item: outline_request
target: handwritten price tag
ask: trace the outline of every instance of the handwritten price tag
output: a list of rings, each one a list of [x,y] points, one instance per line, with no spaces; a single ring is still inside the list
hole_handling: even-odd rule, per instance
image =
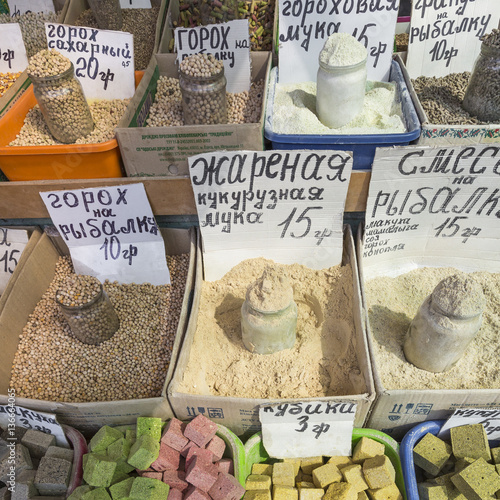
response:
[[[2,294],[6,286],[18,263],[18,261],[22,253],[28,242],[28,233],[24,230],[20,230],[4,228],[0,228],[0,294]]]
[[[151,0],[120,0],[120,4],[121,8],[150,8],[152,7],[151,2]]]
[[[188,158],[191,177],[204,244],[205,278],[209,281],[219,279],[234,266],[248,258],[264,257],[283,264],[299,263],[313,269],[324,269],[341,263],[342,254],[342,229],[344,205],[352,167],[352,156],[344,151],[324,151],[318,152],[297,150],[257,152],[249,151],[202,154]]]
[[[17,16],[29,12],[55,12],[53,0],[6,0],[9,6],[9,10],[11,17]]]
[[[349,403],[312,401],[300,403],[285,403],[261,406],[259,410],[259,416],[262,426],[263,443],[266,450],[271,457],[278,458],[297,458],[323,455],[328,456],[340,455],[351,456],[351,449],[352,433],[356,408],[356,403]]]
[[[75,27],[62,24],[48,23],[45,24],[48,47],[57,50],[73,62],[75,75],[80,81],[87,99],[124,99],[131,98],[135,92],[133,40],[133,35],[129,33],[82,27]]]
[[[450,435],[450,429],[454,427],[473,424],[479,424],[483,425],[489,440],[500,440],[500,409],[498,408],[481,409],[475,408],[468,408],[466,409],[456,409],[452,416],[447,420],[441,429],[438,436],[443,439],[448,439]]]
[[[143,184],[132,184],[125,186],[111,186],[104,188],[91,188],[78,190],[46,192],[40,194],[57,229],[69,247],[76,273],[95,276],[102,282],[106,279],[123,283],[150,283],[154,285],[170,284],[170,277],[166,261],[164,242],[154,218]]]
[[[15,73],[24,71],[28,65],[28,60],[24,43],[19,23],[9,23],[7,24],[0,24],[0,73]]]
[[[8,439],[14,436],[14,426],[35,430],[56,436],[56,444],[62,447],[69,448],[70,446],[64,432],[55,415],[47,413],[35,411],[11,404],[12,405],[0,405],[0,425],[7,429]]]

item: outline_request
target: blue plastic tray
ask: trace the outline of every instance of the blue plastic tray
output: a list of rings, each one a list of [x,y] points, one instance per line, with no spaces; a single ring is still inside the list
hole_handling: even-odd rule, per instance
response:
[[[400,456],[407,496],[407,500],[419,500],[418,490],[415,471],[415,467],[413,457],[413,450],[418,441],[425,436],[429,432],[437,436],[445,420],[437,420],[435,421],[427,421],[417,425],[409,431],[407,433],[402,440],[400,448]]]
[[[284,150],[301,149],[321,149],[344,150],[353,151],[353,169],[360,170],[367,170],[371,169],[376,148],[380,147],[403,146],[419,138],[421,131],[421,126],[412,100],[405,82],[400,66],[396,60],[391,61],[390,81],[396,83],[398,87],[398,95],[402,104],[403,115],[407,132],[396,134],[341,135],[307,135],[277,134],[272,131],[272,109],[274,94],[274,89],[271,90],[267,107],[264,133],[266,138],[272,142],[272,148]]]

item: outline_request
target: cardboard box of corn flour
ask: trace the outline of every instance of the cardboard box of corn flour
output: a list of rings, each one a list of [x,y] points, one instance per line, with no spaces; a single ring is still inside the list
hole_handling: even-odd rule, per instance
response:
[[[500,284],[500,260],[498,252],[499,225],[497,198],[499,145],[477,144],[473,146],[420,146],[378,149],[374,160],[367,204],[365,226],[357,232],[357,252],[366,326],[377,397],[367,423],[368,427],[383,431],[399,440],[410,428],[423,421],[447,418],[458,408],[500,408],[500,393],[498,377],[498,359],[500,348],[496,339],[498,334],[498,288]],[[436,324],[448,325],[439,338],[445,343],[436,342],[432,332],[438,329],[430,322],[421,345],[428,346],[416,359],[403,347],[410,335],[410,326],[420,307],[441,281],[456,274],[479,284],[486,299],[480,330],[453,366],[449,367],[442,361],[455,347],[447,342],[463,329],[464,319],[453,318],[453,314],[436,316]],[[472,289],[457,281],[444,288],[451,304],[466,304],[470,294],[460,291]],[[481,308],[482,301],[474,301],[474,308]],[[420,368],[406,358],[408,352],[410,357]],[[449,368],[442,371],[429,371],[434,369]]]
[[[361,302],[353,237],[350,227],[345,225],[343,235],[343,247],[342,266],[350,263],[352,267],[353,289],[352,310],[345,314],[352,314],[354,326],[349,342],[353,346],[356,359],[353,363],[356,367],[357,376],[351,379],[351,389],[344,395],[289,399],[273,399],[257,398],[245,396],[244,391],[237,397],[211,395],[209,388],[203,389],[204,394],[194,394],[180,389],[189,363],[196,363],[196,360],[190,359],[194,340],[200,321],[206,321],[199,316],[201,292],[200,287],[196,289],[193,301],[193,306],[186,334],[173,377],[167,389],[167,396],[178,419],[190,419],[201,413],[217,422],[228,427],[239,436],[247,437],[260,430],[259,409],[261,405],[280,404],[297,409],[296,403],[303,405],[304,411],[309,411],[320,401],[326,401],[340,413],[345,412],[354,402],[357,406],[354,421],[354,427],[362,427],[366,419],[375,396],[373,381],[365,336],[364,324],[361,313]],[[318,300],[312,291],[308,299],[312,314],[318,314],[312,304]],[[349,335],[344,331],[343,335],[334,328],[327,330],[330,336],[334,329],[341,337]],[[338,362],[342,365],[345,354],[338,353]],[[229,313],[229,306],[222,303],[219,307]],[[262,383],[273,384],[273,380],[263,377]],[[243,370],[238,385],[246,377]],[[321,317],[319,325],[325,319]],[[220,356],[226,356],[221,350]],[[223,328],[233,328],[227,325]],[[258,353],[253,356],[263,356]]]
[[[67,246],[54,228],[30,240],[30,248],[23,255],[4,293],[0,299],[0,339],[2,346],[0,357],[0,404],[7,404],[13,361],[23,330],[31,314],[54,278],[55,266],[61,255],[68,254]],[[133,424],[138,416],[154,416],[168,419],[174,415],[166,398],[162,396],[139,399],[77,403],[71,402],[59,402],[26,398],[16,395],[16,405],[33,410],[55,414],[60,422],[74,427],[87,435],[92,435],[103,425]],[[176,336],[172,348],[171,360],[165,380],[165,386],[171,378],[188,321],[190,297],[195,286],[196,277],[197,243],[198,237],[196,229],[172,229],[161,228],[167,255],[189,253],[189,267]],[[43,384],[44,380],[37,380],[36,383]],[[113,362],[120,363],[120,357]]]
[[[178,77],[176,62],[176,54],[156,54],[145,73],[143,78],[116,131],[116,135],[127,175],[132,176],[188,176],[188,157],[201,153],[223,150],[231,151],[244,150],[264,151],[264,140],[263,136],[265,103],[267,94],[267,85],[264,85],[264,93],[262,101],[261,116],[258,123],[156,127],[145,127],[151,106],[155,100],[159,76]],[[268,81],[271,62],[270,52],[253,52],[251,56],[251,81],[263,80]]]

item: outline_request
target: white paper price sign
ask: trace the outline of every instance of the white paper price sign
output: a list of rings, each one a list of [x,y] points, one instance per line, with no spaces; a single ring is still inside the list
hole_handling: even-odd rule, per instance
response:
[[[69,248],[76,273],[95,276],[102,282],[106,279],[123,283],[150,283],[154,285],[170,284],[170,278],[166,260],[164,243],[150,207],[143,184],[130,184],[125,186],[113,186],[65,191],[44,192],[40,194],[56,227]]]
[[[488,439],[489,440],[500,440],[500,408],[482,408],[463,408],[461,409],[456,409],[452,416],[448,419],[442,427],[438,435],[441,439],[448,439],[450,435],[450,429],[454,427],[473,424],[481,424],[485,429]]]
[[[413,265],[409,270],[432,260],[432,264],[439,267],[454,267],[473,270],[500,271],[500,262],[498,258],[500,215],[499,193],[500,171],[500,144],[478,145],[471,146],[378,148],[374,160],[367,203],[363,256],[365,266],[378,270],[381,275],[393,275],[399,264],[403,266]]]
[[[227,81],[227,92],[237,93],[249,90],[251,81],[250,46],[248,20],[234,20],[226,23],[188,28],[175,28],[175,42],[179,61],[192,54],[199,53],[206,53],[211,54],[224,63],[224,70]]]
[[[17,265],[21,255],[28,242],[28,233],[24,230],[20,230],[4,228],[0,228],[0,294],[2,294],[9,280]]]
[[[264,446],[268,454],[274,458],[298,458],[324,455],[329,456],[351,456],[352,433],[356,411],[356,403],[346,402],[310,401],[312,402],[282,403],[275,405],[267,405],[259,407],[259,416],[262,427],[262,437]]]
[[[7,24],[0,24],[0,73],[15,73],[24,71],[28,65],[28,60],[24,43],[19,23],[9,23]]]
[[[340,264],[342,256],[342,226],[344,206],[352,167],[352,156],[344,151],[323,151],[317,152],[296,150],[257,152],[249,151],[202,154],[188,158],[191,178],[204,245],[205,279],[210,281],[219,279],[234,266],[248,258],[264,257],[283,264],[299,263],[312,269],[324,269]]]
[[[0,405],[0,425],[7,430],[7,440],[8,444],[16,442],[15,433],[15,426],[35,430],[50,434],[55,436],[57,446],[69,448],[70,446],[61,426],[57,421],[56,416],[52,414],[30,410],[19,406],[15,405],[15,399],[12,395],[9,399],[9,405]],[[13,403],[10,403],[11,398]]]
[[[7,0],[11,17],[23,14],[29,12],[55,12],[53,0]]]
[[[51,23],[45,23],[47,41],[49,49],[55,49],[73,62],[76,77],[80,80],[87,99],[124,99],[131,98],[135,91],[134,68],[133,35],[129,33],[113,31]]]
[[[151,2],[151,0],[120,0],[120,4],[121,8],[150,8],[152,7]]]
[[[479,53],[481,44],[480,38],[498,26],[500,15],[500,2],[496,0],[482,0],[454,2],[431,0],[414,0],[412,6],[411,23],[407,61],[406,66],[411,77],[426,76],[442,77],[452,73],[457,73],[472,70],[474,61]]]
[[[323,0],[279,0],[279,73],[280,83],[295,83],[307,81],[316,81],[319,54],[327,38],[335,32],[351,34],[367,48],[368,54],[367,68],[368,80],[388,81],[399,5],[399,0],[379,0],[375,1],[359,0],[334,0],[330,2]]]

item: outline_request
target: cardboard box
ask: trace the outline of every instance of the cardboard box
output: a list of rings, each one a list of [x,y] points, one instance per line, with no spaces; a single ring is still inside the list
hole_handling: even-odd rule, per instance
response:
[[[455,144],[460,145],[487,143],[496,143],[500,142],[500,124],[474,125],[451,125],[431,124],[420,102],[412,84],[410,77],[403,61],[398,54],[395,58],[400,60],[401,69],[416,110],[422,128],[420,136],[415,144],[434,146]]]
[[[354,317],[356,344],[358,348],[358,361],[365,384],[366,392],[344,396],[318,397],[303,399],[286,399],[278,400],[197,395],[179,392],[178,387],[181,382],[189,360],[191,348],[196,330],[201,296],[200,289],[195,290],[192,312],[183,344],[172,379],[167,388],[167,395],[176,417],[183,420],[192,418],[198,414],[202,413],[216,422],[228,427],[238,435],[246,437],[260,430],[259,411],[259,405],[277,403],[290,403],[314,401],[329,401],[333,403],[342,403],[353,402],[357,404],[357,410],[354,422],[354,427],[362,427],[375,397],[373,381],[365,336],[364,322],[361,312],[361,300],[358,279],[357,265],[354,250],[354,243],[350,227],[344,228],[344,249],[342,262],[352,264],[354,290],[353,291],[354,301],[352,313]]]
[[[87,1],[88,0],[66,0],[62,13],[61,23],[69,25],[73,25],[80,15],[86,10],[91,9]],[[153,54],[157,52],[160,40],[160,35],[164,29],[168,4],[168,0],[161,0],[161,3],[155,29],[155,40]]]
[[[401,440],[407,431],[419,423],[428,420],[437,420],[447,418],[458,408],[500,408],[500,389],[485,389],[467,390],[463,389],[403,390],[389,390],[384,387],[375,360],[372,336],[368,314],[367,302],[364,289],[365,274],[366,270],[363,266],[363,235],[364,231],[361,226],[358,231],[356,244],[359,268],[359,274],[365,319],[368,344],[372,360],[372,368],[376,392],[376,399],[371,409],[367,423],[367,427],[383,431],[397,440]],[[422,260],[417,267],[423,267],[427,264]]]
[[[241,150],[264,151],[263,133],[267,92],[267,83],[265,87],[259,123],[181,126],[175,127],[144,127],[151,106],[155,99],[157,83],[159,76],[179,77],[175,61],[177,54],[156,54],[145,73],[143,78],[116,131],[116,135],[127,175],[132,176],[184,176],[188,175],[188,165],[187,158],[197,154],[221,150],[235,151]],[[271,64],[271,56],[269,52],[252,52],[251,57],[252,61],[252,81],[261,80],[268,81]]]
[[[43,234],[34,244],[30,252],[23,256],[10,281],[7,289],[0,299],[0,340],[3,346],[0,356],[0,404],[7,404],[7,396],[13,359],[18,347],[19,337],[30,315],[53,279],[55,266],[60,256],[67,253],[61,237],[55,238],[53,243],[50,236]],[[59,422],[71,425],[87,435],[93,435],[103,424],[112,425],[133,424],[138,416],[153,416],[167,419],[173,416],[172,410],[165,396],[151,398],[105,402],[71,403],[62,403],[16,397],[16,405],[43,412],[56,413]],[[196,280],[195,263],[197,256],[197,230],[189,229],[162,229],[167,255],[190,253],[189,269],[180,318],[164,389],[171,378],[188,321],[190,296]]]

